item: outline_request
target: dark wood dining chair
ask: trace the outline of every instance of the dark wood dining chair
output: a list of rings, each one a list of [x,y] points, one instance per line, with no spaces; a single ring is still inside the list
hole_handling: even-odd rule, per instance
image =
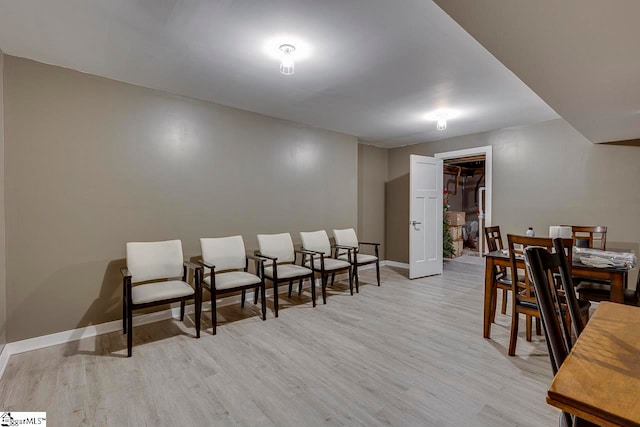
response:
[[[502,291],[502,301],[501,314],[506,314],[508,294],[512,287],[511,278],[507,268],[498,266],[496,266],[494,270],[494,285]],[[499,226],[493,226],[489,227],[485,227],[484,230],[488,251],[490,252],[504,249],[503,243]],[[492,320],[494,320],[496,308],[494,304],[492,308]]]
[[[581,309],[573,288],[570,269],[570,263],[565,254],[565,249],[561,239],[557,238],[552,241],[556,253],[550,253],[546,247],[538,247],[532,246],[525,249],[525,261],[526,267],[537,296],[537,302],[544,331],[553,373],[556,374],[572,349],[573,342],[564,310],[569,312],[575,335],[579,336],[584,326],[580,313]],[[594,424],[562,411],[559,422],[560,427],[585,427],[594,426]],[[559,276],[565,294],[561,293],[555,280]]]
[[[574,241],[574,246],[579,247],[600,249],[601,250],[606,250],[606,242],[607,226],[571,226],[572,232],[572,237]]]
[[[531,341],[532,331],[532,321],[535,317],[539,323],[540,315],[537,303],[536,294],[530,281],[526,269],[520,273],[517,267],[517,261],[523,259],[525,249],[530,246],[537,246],[545,248],[549,253],[554,250],[552,238],[541,238],[522,236],[508,235],[508,245],[511,263],[512,289],[512,317],[509,347],[508,352],[509,356],[515,356],[518,332],[519,320],[520,314],[526,315],[526,337],[527,341]],[[572,253],[573,239],[562,239],[562,243],[568,259],[568,265],[570,266],[572,262]],[[579,301],[581,314],[584,318],[588,318],[588,312],[590,304],[588,301]]]
[[[572,226],[572,232],[575,246],[595,249],[606,250],[606,240],[607,226]],[[611,282],[604,280],[581,280],[575,285],[581,299],[587,301],[599,302],[604,301],[610,301],[611,289]],[[640,301],[639,288],[637,283],[636,289],[624,289],[624,304],[637,306]]]

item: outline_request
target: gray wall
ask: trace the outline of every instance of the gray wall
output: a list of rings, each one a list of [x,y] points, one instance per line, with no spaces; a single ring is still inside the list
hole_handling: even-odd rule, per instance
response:
[[[364,144],[358,144],[358,236],[361,241],[381,243],[379,255],[381,259],[385,259],[385,187],[387,168],[387,150]],[[363,245],[362,252],[372,253],[372,247]]]
[[[200,253],[198,237],[243,234],[248,249],[256,248],[256,233],[291,232],[297,242],[299,231],[353,227],[357,224],[357,187],[358,147],[356,138],[222,106],[168,94],[5,55],[6,224],[7,228],[7,338],[10,342],[121,318],[121,281],[119,269],[123,264],[125,242],[182,238],[186,258]]]
[[[3,107],[4,69],[4,54],[0,49],[0,353],[6,342],[6,263],[5,240],[5,214],[4,191],[4,172],[5,168],[4,161],[4,111]]]
[[[521,234],[531,225],[539,235],[548,235],[548,226],[560,224],[591,225],[608,225],[608,247],[629,248],[638,251],[640,207],[640,148],[634,147],[592,144],[562,119],[558,119],[533,125],[499,130],[389,150],[388,157],[387,210],[387,259],[408,263],[408,232],[405,226],[408,216],[408,179],[410,154],[431,155],[436,153],[489,145],[493,146],[493,225],[500,225],[504,236],[508,233]]]

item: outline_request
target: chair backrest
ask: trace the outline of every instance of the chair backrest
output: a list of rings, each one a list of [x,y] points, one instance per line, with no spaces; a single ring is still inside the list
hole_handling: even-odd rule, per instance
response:
[[[526,270],[522,274],[518,271],[517,264],[517,260],[523,257],[525,248],[531,246],[537,246],[544,247],[549,252],[553,252],[553,240],[550,238],[530,237],[513,235],[509,234],[507,237],[508,241],[508,248],[511,261],[511,277],[514,288],[513,297],[513,301],[516,305],[522,302],[536,303],[536,296]],[[571,265],[572,259],[572,239],[563,239],[563,243],[569,259],[569,265]]]
[[[201,238],[200,242],[203,260],[208,263],[215,266],[217,271],[246,268],[246,257],[245,246],[241,235],[227,237],[217,238]]]
[[[127,242],[126,249],[127,267],[131,274],[133,283],[161,279],[181,277],[183,274],[183,256],[181,240],[169,240],[171,241],[149,242]]]
[[[335,240],[337,245],[349,246],[354,247],[358,247],[358,239],[355,230],[352,228],[348,228],[350,229],[333,230]]]
[[[257,236],[260,252],[265,255],[278,258],[277,263],[291,262],[295,261],[295,255],[294,248],[291,236],[289,233],[282,233],[280,234],[258,234]]]
[[[606,250],[606,240],[607,226],[571,226],[574,243],[575,247],[585,247]]]
[[[492,226],[490,227],[485,227],[484,229],[487,246],[488,251],[490,252],[503,249],[503,244],[501,236],[500,227],[498,226]]]
[[[559,238],[554,238],[553,241],[555,252],[558,259],[558,267],[561,280],[565,295],[566,303],[568,307],[576,339],[581,333],[585,326],[583,318],[580,312],[580,309],[571,273],[571,269],[570,258],[566,254],[567,250],[562,242],[566,240]],[[568,250],[572,252],[572,248]]]
[[[327,234],[325,230],[319,230],[321,231],[309,232],[300,232],[300,236],[302,241],[303,248],[307,250],[321,252],[326,256],[331,256],[331,245]]]
[[[550,254],[547,248],[543,247],[532,246],[525,249],[525,262],[538,298],[538,305],[549,351],[553,371],[555,375],[569,353],[571,346],[571,339],[567,340],[566,326],[563,315],[558,315],[561,306],[553,279],[553,270],[559,267],[559,254]]]

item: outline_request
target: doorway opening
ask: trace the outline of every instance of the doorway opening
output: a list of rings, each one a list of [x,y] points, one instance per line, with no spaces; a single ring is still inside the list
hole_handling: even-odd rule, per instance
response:
[[[481,256],[485,251],[485,246],[483,230],[485,226],[490,225],[491,217],[491,146],[473,149],[456,151],[436,154],[435,157],[443,159],[443,188],[445,204],[449,206],[447,214],[450,224],[449,228],[454,247],[453,260],[478,264],[482,262]]]

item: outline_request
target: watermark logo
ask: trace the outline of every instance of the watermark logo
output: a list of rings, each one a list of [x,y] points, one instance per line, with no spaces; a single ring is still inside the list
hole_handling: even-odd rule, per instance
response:
[[[0,427],[27,426],[35,426],[46,427],[46,412],[0,412]]]

